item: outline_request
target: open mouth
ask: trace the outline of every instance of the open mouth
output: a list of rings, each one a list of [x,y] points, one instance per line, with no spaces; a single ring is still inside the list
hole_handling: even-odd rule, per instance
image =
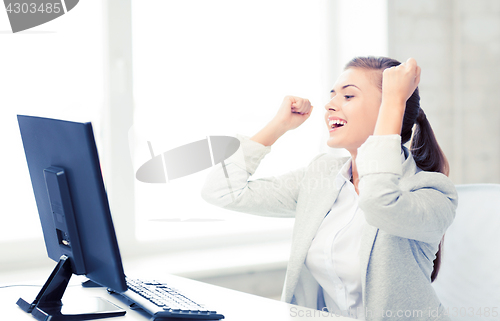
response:
[[[330,131],[337,129],[344,126],[346,123],[346,122],[342,120],[337,119],[335,120],[331,120],[329,121]]]

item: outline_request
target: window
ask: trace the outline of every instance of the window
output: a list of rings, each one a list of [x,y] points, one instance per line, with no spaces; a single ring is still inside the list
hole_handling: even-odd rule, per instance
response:
[[[81,2],[75,9],[60,17],[41,26],[12,35],[5,10],[0,10],[0,30],[7,30],[2,33],[2,50],[0,86],[2,90],[0,97],[0,134],[2,138],[2,175],[3,187],[0,196],[3,220],[0,226],[0,243],[13,245],[12,241],[18,241],[36,238],[43,245],[41,229],[16,115],[21,114],[79,121],[92,121],[96,132],[97,145],[99,144],[100,114],[103,104],[103,85],[102,72],[103,68],[102,29],[102,5],[96,2]]]
[[[271,120],[286,95],[294,95],[310,99],[317,107],[317,117],[321,112],[321,52],[324,41],[321,30],[323,1],[162,1],[133,1],[132,17],[135,115],[133,128],[134,146],[134,168],[136,169],[150,157],[147,141],[151,142],[155,154],[213,135],[232,135],[240,133],[251,137]],[[207,204],[199,195],[209,169],[197,173],[162,184],[148,184],[135,181],[137,236],[139,240],[167,239],[208,235],[237,235],[248,233],[270,234],[281,231],[290,234],[293,220],[265,218],[229,211]],[[252,179],[280,174],[306,165],[317,153],[319,142],[318,119],[310,118],[302,127],[278,139]]]

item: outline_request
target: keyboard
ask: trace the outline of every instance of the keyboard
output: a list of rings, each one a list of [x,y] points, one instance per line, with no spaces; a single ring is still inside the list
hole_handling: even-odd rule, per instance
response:
[[[205,307],[195,302],[175,289],[163,283],[156,281],[148,281],[137,279],[132,279],[126,278],[128,290],[122,294],[152,316],[151,320],[156,320],[177,318],[180,320],[184,319],[209,320],[219,320],[224,318],[223,315],[205,308]]]

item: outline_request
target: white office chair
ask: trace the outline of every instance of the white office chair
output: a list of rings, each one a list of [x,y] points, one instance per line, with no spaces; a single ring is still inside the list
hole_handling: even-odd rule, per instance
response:
[[[458,194],[458,205],[455,219],[446,232],[442,254],[441,268],[436,279],[432,284],[437,294],[445,308],[449,308],[451,320],[500,320],[500,184],[467,184],[456,186]],[[487,312],[489,307],[489,318]]]

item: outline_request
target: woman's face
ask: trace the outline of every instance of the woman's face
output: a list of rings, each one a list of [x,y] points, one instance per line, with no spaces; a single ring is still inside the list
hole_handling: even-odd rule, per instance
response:
[[[356,154],[358,149],[374,131],[382,96],[381,90],[375,84],[375,80],[380,76],[377,71],[368,70],[357,68],[351,68],[344,71],[339,77],[334,85],[330,95],[330,100],[325,106],[326,112],[325,119],[329,133],[329,137],[327,141],[328,146],[335,148],[345,148],[352,154]],[[340,125],[333,125],[333,130],[330,121],[331,119],[340,121]]]

